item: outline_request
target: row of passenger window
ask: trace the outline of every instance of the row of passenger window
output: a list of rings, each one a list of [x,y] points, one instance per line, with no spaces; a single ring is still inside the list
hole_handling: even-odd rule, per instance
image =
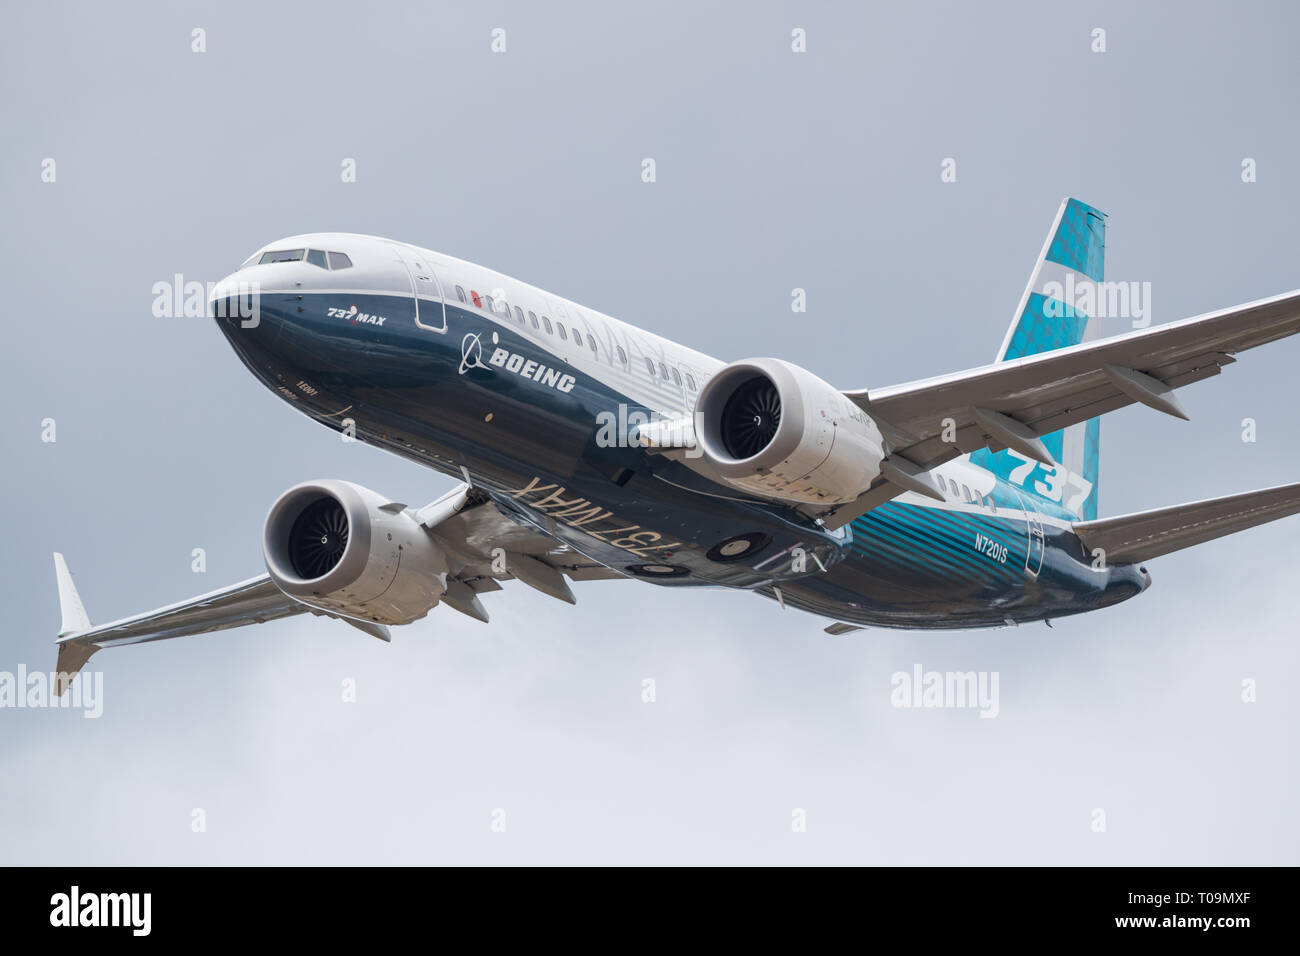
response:
[[[676,367],[668,367],[662,360],[657,365],[659,377],[667,380],[670,376],[674,384],[680,387],[684,382]],[[656,364],[648,355],[645,360],[648,373],[652,378],[656,376]],[[688,371],[684,377],[690,390],[696,391],[696,382]]]
[[[471,289],[467,298],[465,290],[457,284],[456,291],[459,300],[465,304],[471,300],[476,307],[485,308],[497,315],[511,316],[511,306],[505,302],[495,302],[491,295],[482,295]],[[547,334],[558,334],[561,340],[567,341],[570,333],[561,322],[552,323],[551,319],[544,315],[540,318],[531,310],[526,314],[533,328],[539,330],[544,328]],[[520,325],[526,325],[524,312],[519,306],[513,306],[513,315]],[[581,347],[584,343],[582,334],[574,327],[571,331],[574,343]],[[597,345],[594,336],[588,335],[586,342],[593,354],[597,354]]]
[[[539,318],[534,311],[528,310],[526,321],[524,311],[517,305],[512,307],[504,301],[495,302],[491,295],[481,295],[473,289],[469,290],[468,299],[464,289],[458,284],[455,288],[459,300],[463,303],[471,302],[479,309],[485,308],[498,315],[513,316],[521,326],[530,323],[534,330],[543,330],[548,334],[558,334],[561,341],[567,341],[570,332],[575,344],[581,347],[584,343],[582,333],[576,328],[566,329],[563,323],[557,321],[553,324],[551,319],[544,315]],[[675,367],[670,369],[662,360],[658,365],[659,376],[666,380],[671,379],[679,388],[683,383],[682,376]],[[585,342],[594,355],[598,355],[598,347],[594,335],[588,334]],[[622,346],[616,346],[618,358],[623,366],[628,366],[628,357]],[[646,366],[651,378],[656,375],[655,363],[647,356]],[[685,382],[692,391],[696,391],[696,383],[689,372],[685,374]]]
[[[951,478],[945,479],[942,475],[936,476],[941,493],[947,493],[947,488],[951,489],[952,496],[961,500],[966,503],[970,503],[984,508],[996,515],[997,510],[991,496],[982,496],[974,492],[964,483],[960,485],[960,490],[957,482]]]

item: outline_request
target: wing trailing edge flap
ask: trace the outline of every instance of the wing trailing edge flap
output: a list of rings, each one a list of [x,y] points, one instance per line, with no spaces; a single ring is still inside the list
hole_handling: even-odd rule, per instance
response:
[[[573,605],[577,600],[565,577],[577,581],[625,579],[626,575],[577,553],[547,534],[521,522],[497,506],[496,502],[482,491],[464,483],[415,515],[454,560],[458,568],[449,575],[443,601],[451,608],[487,624],[490,616],[478,596],[486,592],[501,590],[500,580],[516,580],[546,595]]]

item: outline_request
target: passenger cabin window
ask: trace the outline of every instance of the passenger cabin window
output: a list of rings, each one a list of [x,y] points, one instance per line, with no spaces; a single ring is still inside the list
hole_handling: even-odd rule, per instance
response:
[[[588,345],[595,356],[597,353],[597,345],[596,341],[593,336],[588,335]]]
[[[295,261],[299,261],[303,260],[306,254],[306,249],[294,249],[292,250],[269,251],[263,254],[259,261],[259,264],[266,264]]]
[[[483,300],[488,310],[492,312],[496,311],[495,303],[492,297],[488,295],[484,295]]]
[[[456,292],[459,300],[463,303],[467,301],[466,296],[464,291],[461,286],[456,285]]]
[[[522,325],[525,321],[522,309],[516,305],[514,308],[514,312],[516,320]]]
[[[540,329],[538,318],[534,312],[531,311],[528,313],[531,324],[534,329]]]
[[[328,269],[325,251],[314,249],[309,249],[306,257],[308,262],[323,269]]]
[[[475,291],[471,289],[470,293],[473,302],[476,307],[482,308],[482,304],[480,295]]]
[[[628,364],[628,358],[624,350],[621,346],[616,346],[617,353],[620,363],[624,365]]]
[[[671,374],[675,384],[680,387],[682,384],[682,380],[679,374],[677,369],[675,367],[671,369]]]
[[[960,493],[957,484],[955,480],[949,479],[949,483],[953,497],[958,497]]]
[[[551,321],[549,317],[543,316],[542,319],[544,324],[545,330],[547,334],[553,334],[553,329]]]
[[[660,374],[663,379],[667,380],[669,376],[667,369],[664,363],[660,362],[658,366]]]
[[[697,390],[696,384],[691,374],[687,372],[686,376],[686,380],[689,388],[693,391]]]
[[[976,499],[971,493],[968,487],[964,483],[962,486],[963,496],[964,500],[968,502],[974,502]]]
[[[344,253],[335,251],[329,251],[328,257],[330,268],[334,270],[350,268],[353,264],[349,256]]]
[[[565,328],[562,323],[557,322],[557,328],[560,339],[567,341],[567,336]]]
[[[654,377],[655,373],[654,363],[648,356],[645,360],[648,373],[651,377]]]
[[[582,339],[579,331],[575,327],[572,331],[573,340],[575,344],[581,347],[582,343]]]

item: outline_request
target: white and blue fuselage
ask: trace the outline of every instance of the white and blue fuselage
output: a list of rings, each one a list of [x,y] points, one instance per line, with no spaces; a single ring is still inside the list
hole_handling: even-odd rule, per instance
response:
[[[755,590],[792,606],[852,624],[917,628],[966,628],[1047,619],[1113,604],[1140,593],[1150,582],[1144,568],[1095,561],[1072,531],[1070,512],[1034,497],[963,456],[932,470],[929,477],[945,501],[906,492],[831,532],[804,508],[737,490],[685,455],[665,455],[637,440],[638,422],[690,420],[705,384],[725,366],[719,360],[489,269],[413,246],[374,237],[327,233],[292,237],[264,247],[214,290],[211,304],[219,326],[248,368],[277,394],[326,426],[472,483],[510,514],[610,568],[671,586],[713,585]]]

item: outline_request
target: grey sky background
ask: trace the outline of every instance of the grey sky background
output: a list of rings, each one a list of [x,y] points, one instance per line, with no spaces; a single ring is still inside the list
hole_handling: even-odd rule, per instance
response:
[[[1300,287],[1297,11],[1293,4],[675,4],[223,4],[7,4],[0,43],[5,322],[1,578],[6,598],[0,669],[53,668],[59,619],[51,550],[63,550],[94,622],[158,606],[260,573],[260,522],[280,491],[308,477],[345,477],[407,502],[431,501],[453,481],[337,436],[297,414],[246,373],[210,320],[152,317],[153,282],[220,279],[259,245],[289,234],[329,229],[388,235],[481,263],[726,359],[776,354],[846,388],[886,385],[987,363],[997,348],[1061,197],[1072,194],[1109,213],[1107,278],[1151,282],[1157,323]],[[1044,626],[938,635],[871,630],[831,639],[822,620],[727,591],[669,592],[630,582],[578,584],[575,609],[516,585],[489,597],[490,627],[440,608],[384,645],[334,621],[298,620],[99,654],[106,708],[98,721],[70,711],[0,710],[0,863],[1297,863],[1296,535],[1296,518],[1152,562],[1153,589],[1121,607]],[[1262,348],[1183,396],[1191,424],[1132,408],[1103,421],[1101,514],[1111,515],[1297,480],[1295,376],[1300,341]],[[891,708],[889,675],[919,662],[927,669],[999,672],[1001,716]],[[807,29],[808,53],[790,53],[791,28]],[[807,289],[807,315],[789,312],[792,288]],[[942,158],[957,159],[958,182],[939,183]],[[357,159],[358,182],[339,182],[342,158]],[[192,548],[207,549],[207,574],[190,572]],[[1108,53],[1090,52],[1092,28],[1106,28]],[[489,52],[492,28],[507,30],[507,53]],[[641,158],[656,159],[658,182],[640,182]],[[207,30],[207,53],[190,53],[192,28]],[[1241,182],[1242,158],[1257,159],[1258,183]],[[1258,703],[1240,701],[1242,679],[1258,680]],[[791,833],[792,809],[807,810],[808,833]],[[40,182],[43,158],[57,160],[57,183]],[[489,832],[493,808],[506,810],[507,833]],[[191,833],[192,808],[207,811],[207,833]],[[644,677],[657,681],[657,703],[640,702]],[[1106,810],[1107,833],[1090,831],[1092,808]],[[1258,421],[1258,442],[1240,441],[1245,417]],[[45,417],[57,420],[57,443],[40,442]],[[346,678],[357,681],[357,704],[339,702]]]

